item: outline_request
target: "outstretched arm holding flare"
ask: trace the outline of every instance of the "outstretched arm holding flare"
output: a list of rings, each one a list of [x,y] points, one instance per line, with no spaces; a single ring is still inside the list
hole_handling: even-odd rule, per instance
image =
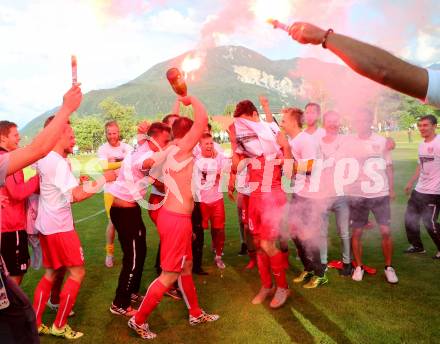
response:
[[[427,96],[429,79],[427,70],[423,68],[408,63],[394,56],[388,52],[380,48],[374,46],[337,33],[326,31],[309,23],[297,22],[289,27],[289,35],[295,40],[303,44],[322,44],[343,60],[348,66],[356,72],[370,79],[395,90],[424,101]],[[433,105],[440,106],[440,102],[432,102]]]
[[[48,154],[53,148],[64,131],[64,127],[68,122],[70,116],[80,105],[82,98],[82,93],[80,88],[80,84],[76,84],[63,96],[63,104],[49,125],[41,131],[29,145],[10,152],[9,155],[9,161],[7,173],[8,175],[26,167]]]

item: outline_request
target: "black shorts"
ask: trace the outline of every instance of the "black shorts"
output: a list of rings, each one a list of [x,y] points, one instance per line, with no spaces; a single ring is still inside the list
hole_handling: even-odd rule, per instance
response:
[[[377,223],[384,226],[389,226],[391,222],[390,200],[389,196],[384,196],[382,197],[371,198],[359,197],[352,197],[350,200],[350,224],[351,228],[361,228],[367,225],[369,218],[369,214],[371,210],[375,218]]]
[[[18,231],[1,233],[1,254],[5,262],[8,271],[11,276],[18,276],[22,275],[26,273],[30,263],[30,257],[28,249],[28,241],[27,232],[24,230],[20,230]]]

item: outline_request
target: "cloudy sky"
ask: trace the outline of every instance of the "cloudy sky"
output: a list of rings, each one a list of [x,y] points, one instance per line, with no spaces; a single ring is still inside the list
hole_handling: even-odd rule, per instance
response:
[[[257,51],[272,59],[282,59],[300,56],[313,56],[333,62],[338,61],[322,48],[301,46],[291,41],[284,32],[274,30],[263,21],[272,16],[288,22],[299,21],[309,21],[381,46],[410,61],[424,66],[440,62],[440,0],[390,0],[385,2],[378,0],[223,0],[181,0],[177,1],[165,0],[3,0],[0,4],[0,41],[2,45],[0,57],[0,119],[11,119],[22,126],[35,117],[59,104],[63,93],[67,90],[71,82],[70,65],[70,54],[77,54],[79,80],[83,85],[84,92],[96,89],[113,87],[136,77],[155,64],[195,48],[207,48],[211,46],[228,44],[241,45]]]

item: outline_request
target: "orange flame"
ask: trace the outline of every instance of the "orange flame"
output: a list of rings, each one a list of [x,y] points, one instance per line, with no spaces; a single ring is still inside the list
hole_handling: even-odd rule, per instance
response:
[[[201,68],[202,63],[202,59],[201,57],[194,54],[188,54],[184,59],[182,62],[181,69],[183,71],[185,79],[186,79],[191,75],[193,80],[194,78],[194,72]]]
[[[292,0],[255,0],[253,4],[252,9],[257,20],[262,22],[271,20],[268,18],[275,18],[281,21],[284,21],[288,19],[292,8]]]

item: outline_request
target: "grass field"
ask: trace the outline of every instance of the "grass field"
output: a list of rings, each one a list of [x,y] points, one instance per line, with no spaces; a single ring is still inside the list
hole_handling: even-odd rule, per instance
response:
[[[383,274],[383,259],[377,230],[367,231],[364,236],[364,261],[379,270],[376,276],[367,276],[360,284],[339,276],[336,271],[329,271],[330,284],[311,291],[291,283],[292,295],[287,304],[281,309],[273,311],[266,305],[253,306],[250,301],[259,288],[259,280],[257,271],[246,272],[242,270],[247,262],[247,257],[238,257],[239,238],[235,205],[226,200],[227,220],[226,224],[227,238],[224,259],[227,267],[222,274],[214,267],[210,250],[210,234],[205,234],[205,266],[210,276],[195,276],[200,302],[205,309],[220,314],[221,318],[218,322],[190,328],[187,319],[187,313],[184,303],[165,298],[149,320],[150,326],[158,335],[156,343],[385,343],[439,343],[440,316],[440,290],[439,286],[440,262],[430,259],[435,251],[431,240],[423,229],[423,238],[428,254],[416,256],[404,256],[401,251],[408,246],[403,225],[403,218],[407,199],[402,190],[406,182],[415,169],[417,143],[405,144],[406,136],[397,137],[397,148],[394,152],[396,189],[398,196],[392,207],[392,227],[395,246],[394,265],[400,279],[399,285],[390,285],[385,282]],[[113,298],[121,263],[119,246],[116,242],[116,265],[112,270],[104,267],[104,233],[107,220],[105,214],[100,214],[78,223],[77,227],[85,253],[87,274],[75,307],[77,315],[69,320],[72,327],[86,333],[77,343],[137,343],[141,341],[127,326],[127,319],[109,314],[108,308]],[[147,256],[142,284],[146,286],[156,277],[153,268],[158,238],[156,231],[145,213],[144,219],[147,227]],[[103,209],[102,195],[73,206],[75,219],[80,220]],[[35,286],[44,271],[29,271],[25,278],[23,286],[26,293],[32,297]],[[339,245],[332,220],[329,253],[329,259],[339,259]],[[288,273],[289,281],[301,268],[301,264],[291,256],[291,267]],[[43,336],[42,343],[54,343],[63,340]],[[50,324],[55,315],[48,311],[43,320]]]

